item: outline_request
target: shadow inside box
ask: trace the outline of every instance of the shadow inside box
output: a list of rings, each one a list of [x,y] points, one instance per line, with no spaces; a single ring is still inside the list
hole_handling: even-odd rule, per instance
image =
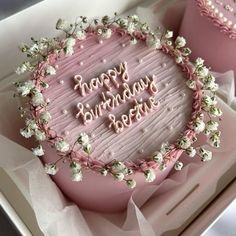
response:
[[[33,5],[37,3],[43,1],[41,0],[6,0],[1,0],[0,3],[0,20],[1,20],[8,17]]]
[[[0,207],[0,236],[21,236],[20,232],[18,230],[1,206]]]

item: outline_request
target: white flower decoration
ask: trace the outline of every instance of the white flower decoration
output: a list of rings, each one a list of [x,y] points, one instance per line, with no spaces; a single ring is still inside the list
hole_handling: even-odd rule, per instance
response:
[[[69,24],[68,23],[68,22],[63,19],[58,19],[58,20],[56,24],[56,29],[59,30],[66,30],[67,29]]]
[[[73,55],[74,52],[73,47],[66,47],[65,50],[65,54],[67,57]]]
[[[19,84],[16,84],[16,90],[19,95],[23,97],[27,96],[35,86],[33,82],[33,81],[30,80]]]
[[[208,68],[204,66],[201,66],[197,68],[196,71],[198,75],[198,76],[202,77],[206,77],[208,75],[209,71],[209,69]]]
[[[81,170],[81,166],[80,163],[76,162],[73,161],[70,165],[71,170],[73,171],[77,171]]]
[[[223,113],[222,112],[220,109],[213,105],[211,106],[210,107],[209,112],[213,117],[217,117],[222,116]]]
[[[117,161],[115,161],[112,165],[112,172],[115,173],[124,172],[122,171],[126,170],[126,167],[123,162]]]
[[[32,69],[32,67],[30,63],[31,62],[25,62],[23,63],[19,66],[17,68],[15,72],[19,75],[24,73]]]
[[[72,181],[77,182],[78,182],[82,181],[83,175],[82,176],[82,171],[81,170],[79,171],[73,172],[71,173],[71,177]]]
[[[194,147],[190,146],[191,147],[188,147],[185,151],[188,156],[192,158],[193,157],[196,155],[196,149]]]
[[[33,119],[26,119],[25,124],[26,122],[27,127],[30,129],[35,130],[39,128],[35,120]]]
[[[161,47],[161,43],[160,39],[152,35],[148,35],[146,39],[146,43],[149,48],[160,49]]]
[[[121,173],[115,173],[114,176],[117,181],[123,181],[123,180],[125,176],[124,174],[120,172]]]
[[[183,136],[178,142],[178,146],[182,149],[186,149],[191,146],[191,141],[187,136]]]
[[[51,118],[51,116],[49,112],[45,111],[44,111],[40,113],[40,118],[43,123],[47,124]]]
[[[164,163],[162,163],[159,167],[160,172],[161,171],[165,171],[167,167],[168,166]]]
[[[146,179],[147,182],[152,182],[156,179],[156,175],[153,169],[147,169],[144,173],[144,175]]]
[[[178,36],[175,41],[176,48],[181,48],[185,46],[186,45],[186,41],[184,37]]]
[[[87,146],[85,145],[89,144],[89,136],[85,133],[81,133],[78,138],[77,141],[78,143],[84,146]]]
[[[100,171],[101,175],[103,176],[107,176],[108,172],[108,170],[104,168],[103,167]]]
[[[44,168],[46,173],[51,175],[55,175],[58,171],[59,169],[56,164],[52,163],[48,163],[50,164],[45,164],[45,167]]]
[[[175,165],[174,169],[175,167],[175,170],[179,170],[178,171],[182,169],[183,167],[183,163],[179,161],[176,161]]]
[[[204,60],[202,58],[198,57],[195,61],[195,63],[194,63],[196,67],[203,66],[204,64]]]
[[[206,109],[208,109],[212,104],[212,100],[210,96],[206,95],[205,94],[202,98],[201,103],[202,107]]]
[[[193,121],[192,126],[193,130],[197,133],[203,132],[205,128],[205,124],[203,120],[199,118],[197,118]]]
[[[196,81],[191,79],[190,79],[186,81],[186,85],[191,89],[195,89],[196,87]]]
[[[167,38],[168,39],[173,37],[173,31],[167,30],[165,34],[165,38]]]
[[[42,141],[46,140],[46,136],[45,132],[39,131],[41,130],[36,130],[35,132],[35,136],[36,140],[41,141]]]
[[[183,58],[180,56],[176,56],[175,60],[178,65],[180,63],[183,62]]]
[[[132,179],[130,179],[126,181],[128,187],[132,189],[136,187],[136,181]]]
[[[34,133],[35,132],[31,129],[27,127],[26,128],[20,129],[20,133],[23,137],[28,138],[32,137],[32,136]]]
[[[198,153],[201,158],[201,160],[205,162],[206,161],[210,161],[212,158],[212,152],[203,148],[202,146],[201,149],[200,147],[198,152],[200,153]]]
[[[218,129],[219,123],[215,121],[211,120],[209,120],[206,125],[206,129],[210,131],[216,131]]]
[[[41,92],[37,91],[33,94],[31,101],[34,106],[38,106],[43,104],[45,102],[44,99],[43,94]]]
[[[163,154],[160,152],[158,151],[154,153],[152,157],[155,162],[159,164],[163,161]]]
[[[87,153],[88,154],[92,152],[92,145],[90,144],[86,144],[88,145],[83,146],[83,151]]]
[[[80,40],[84,40],[86,37],[86,32],[83,30],[81,29],[77,31],[76,34],[77,38]]]
[[[64,41],[64,42],[67,47],[73,47],[74,46],[76,42],[75,38],[70,37],[68,38]]]
[[[56,74],[56,70],[53,66],[49,65],[47,65],[45,69],[46,74],[49,75],[55,75]]]
[[[33,155],[39,156],[43,156],[44,155],[44,151],[41,145],[37,146],[36,148],[32,148],[33,153],[35,154]]]
[[[70,145],[66,142],[63,140],[59,140],[61,141],[57,141],[55,144],[55,147],[57,151],[64,152],[65,152],[69,151],[70,147]]]
[[[220,137],[221,133],[222,132],[219,131],[215,132],[210,138],[209,136],[209,141],[211,145],[212,146],[216,148],[219,148],[220,144]]]

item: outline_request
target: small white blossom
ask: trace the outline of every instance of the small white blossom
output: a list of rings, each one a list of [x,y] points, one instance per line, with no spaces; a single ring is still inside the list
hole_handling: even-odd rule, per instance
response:
[[[56,70],[53,66],[49,65],[47,65],[45,69],[46,74],[49,75],[55,75],[56,74]]]
[[[43,94],[41,92],[37,91],[33,94],[31,101],[34,106],[38,106],[43,104],[45,102],[44,99]]]
[[[163,154],[160,152],[158,151],[154,153],[152,157],[154,159],[152,160],[159,164],[163,161]]]
[[[147,182],[152,182],[156,179],[156,175],[153,169],[147,169],[144,173],[144,175],[146,179]]]
[[[176,56],[175,60],[178,65],[180,63],[183,62],[183,58],[180,56]]]
[[[103,167],[100,171],[101,175],[103,176],[107,176],[108,172],[108,170],[104,168]]]
[[[126,181],[128,187],[132,189],[136,187],[136,181],[132,179],[130,179]]]
[[[221,133],[222,132],[218,131],[216,132],[212,135],[211,136],[210,138],[209,136],[209,141],[211,145],[212,146],[218,148],[220,145],[220,137]]]
[[[102,31],[102,36],[105,38],[110,38],[112,35],[112,30],[109,28],[105,29]]]
[[[186,81],[186,85],[191,89],[195,89],[196,87],[196,81],[191,79],[190,79]]]
[[[134,14],[134,15],[129,16],[129,19],[133,22],[138,22],[139,21],[139,17],[138,16]]]
[[[88,154],[92,152],[92,145],[90,144],[85,144],[87,145],[83,146],[83,151],[87,153]]]
[[[70,56],[73,55],[74,52],[73,47],[66,47],[65,50],[65,54],[66,56]]]
[[[76,42],[75,38],[70,37],[66,39],[65,38],[64,44],[65,42],[66,47],[73,47],[74,46]]]
[[[127,30],[130,34],[134,32],[136,30],[136,26],[135,23],[131,22],[129,24],[128,22]]]
[[[205,124],[203,120],[199,118],[196,118],[192,123],[192,127],[194,131],[198,133],[203,132],[205,128]]]
[[[123,162],[119,161],[115,161],[112,165],[112,172],[115,173],[123,172],[126,168],[126,167]]]
[[[202,58],[198,57],[195,61],[195,63],[194,63],[196,67],[203,66],[204,64],[204,60]]]
[[[49,112],[45,111],[44,111],[40,113],[40,118],[43,123],[47,124],[51,118],[51,116]]]
[[[183,48],[182,51],[183,55],[186,56],[190,55],[192,51],[188,48]]]
[[[71,177],[72,181],[77,182],[78,182],[82,181],[83,175],[82,176],[82,171],[81,170],[79,171],[74,171],[71,173]]]
[[[41,130],[36,130],[35,132],[35,136],[36,140],[41,141],[42,141],[46,140],[46,136],[45,132],[39,131]]]
[[[69,151],[70,147],[70,145],[66,142],[63,140],[59,140],[61,141],[57,141],[55,144],[55,147],[57,151],[64,152],[65,152]]]
[[[46,173],[51,175],[55,175],[58,171],[59,169],[56,164],[52,163],[48,163],[50,164],[45,164],[45,167],[44,168]]]
[[[33,153],[35,154],[33,155],[39,156],[43,156],[44,155],[44,151],[41,145],[37,146],[36,148],[32,148]]]
[[[15,72],[19,75],[24,73],[32,69],[32,64],[31,66],[30,62],[25,62],[23,63],[19,66],[17,68]]]
[[[133,37],[133,38],[130,39],[130,44],[134,45],[137,44],[137,39]]]
[[[185,151],[188,156],[192,158],[193,157],[196,155],[196,149],[193,149],[195,148],[191,146],[189,147],[185,150]]]
[[[26,122],[27,127],[33,130],[35,130],[39,128],[35,120],[33,119],[26,119],[25,124]]]
[[[212,100],[210,96],[206,95],[205,94],[202,98],[201,103],[202,107],[208,109],[212,104]]]
[[[81,167],[80,163],[76,162],[73,161],[70,165],[71,170],[74,171],[78,171],[82,168]]]
[[[175,41],[176,48],[181,48],[185,46],[186,45],[186,41],[184,37],[178,36]]]
[[[217,130],[219,125],[218,122],[211,120],[209,120],[206,125],[206,129],[210,131],[216,131]]]
[[[30,80],[22,83],[17,83],[16,85],[16,89],[18,94],[23,97],[27,96],[35,86],[33,82],[33,81]]]
[[[211,106],[210,107],[209,112],[213,117],[217,117],[222,116],[223,113],[222,112],[220,109],[213,105]]]
[[[168,142],[164,143],[162,143],[160,151],[163,155],[170,151],[170,146]]]
[[[178,142],[178,146],[183,149],[186,149],[191,146],[191,141],[187,136],[183,136]]]
[[[85,133],[81,133],[78,138],[77,141],[78,143],[84,146],[87,146],[85,145],[89,144],[89,136]]]
[[[119,172],[120,173],[115,173],[114,176],[116,180],[121,181],[124,179],[125,175],[123,173]]]
[[[161,43],[160,39],[152,35],[148,35],[146,39],[146,43],[148,47],[156,49],[160,49],[161,47]]]
[[[178,171],[182,169],[183,167],[183,163],[179,161],[176,161],[175,165],[174,169],[175,167],[175,170],[179,170]]]
[[[23,137],[28,138],[32,137],[32,136],[34,133],[35,132],[31,129],[27,127],[26,128],[20,129],[20,133]]]
[[[63,19],[58,19],[57,23],[56,24],[56,29],[59,30],[67,30],[68,26],[69,26],[68,22]]]
[[[80,29],[76,32],[76,37],[80,40],[84,40],[86,37],[86,32],[84,30]]]
[[[198,153],[201,158],[201,160],[205,162],[206,161],[210,161],[212,158],[212,152],[203,148],[202,146],[201,149],[200,147],[198,152],[200,153]]]
[[[196,69],[196,74],[197,72],[198,76],[202,77],[206,77],[208,75],[209,71],[210,70],[206,67],[204,66],[200,66]]]
[[[168,39],[173,37],[173,31],[167,30],[165,34],[165,38],[167,38]]]

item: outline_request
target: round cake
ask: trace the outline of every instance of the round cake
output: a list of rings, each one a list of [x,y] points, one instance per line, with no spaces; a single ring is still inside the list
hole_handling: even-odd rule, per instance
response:
[[[235,55],[236,47],[236,1],[232,0],[188,0],[185,12],[179,34],[183,35],[186,39],[190,48],[191,46],[192,53],[190,58],[193,59],[201,55],[206,61],[206,65],[211,67],[213,71],[222,72],[233,70],[236,74],[236,53]]]
[[[215,92],[218,88],[215,79],[204,65],[204,61],[200,57],[195,61],[194,65],[189,62],[190,49],[185,47],[186,41],[182,36],[172,40],[172,32],[167,30],[152,31],[146,23],[140,22],[137,16],[129,16],[125,18],[119,18],[115,15],[114,20],[105,15],[101,20],[95,19],[90,21],[85,17],[80,17],[79,22],[72,24],[60,19],[57,23],[57,28],[65,32],[66,37],[52,39],[42,38],[38,40],[32,39],[33,45],[29,46],[23,45],[20,49],[30,57],[37,58],[36,62],[25,62],[17,68],[17,73],[31,71],[31,80],[16,83],[17,94],[27,98],[28,106],[20,108],[22,117],[26,119],[26,127],[21,129],[21,134],[27,138],[33,136],[41,143],[33,149],[34,154],[42,158],[47,173],[52,175],[53,179],[66,196],[80,206],[87,209],[105,212],[112,212],[124,210],[132,193],[136,187],[140,188],[152,184],[160,184],[174,166],[176,170],[181,170],[183,163],[178,160],[184,152],[193,158],[196,154],[205,162],[211,159],[212,153],[204,147],[193,148],[193,144],[197,139],[197,134],[203,132],[208,135],[211,144],[218,148],[220,133],[217,129],[218,124],[213,117],[221,116],[222,112],[216,106]],[[207,118],[204,113],[208,114]]]

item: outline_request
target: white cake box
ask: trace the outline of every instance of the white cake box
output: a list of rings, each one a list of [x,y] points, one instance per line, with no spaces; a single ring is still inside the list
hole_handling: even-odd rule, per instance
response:
[[[129,235],[145,235],[177,235],[181,233],[188,236],[190,231],[195,233],[191,235],[199,235],[211,222],[218,213],[211,211],[212,217],[203,224],[199,224],[193,223],[200,212],[203,218],[204,210],[209,203],[222,191],[224,190],[235,177],[236,169],[236,152],[232,138],[236,131],[235,127],[229,127],[226,125],[236,121],[236,112],[227,105],[224,101],[220,101],[221,107],[226,115],[221,124],[228,127],[225,132],[226,134],[223,143],[227,144],[223,149],[216,153],[213,161],[199,167],[199,163],[191,164],[184,168],[181,175],[172,173],[170,177],[161,188],[162,195],[155,195],[139,209],[129,206],[128,214],[136,215],[142,224],[141,229],[137,222],[133,222],[131,218],[115,214],[111,214],[109,219],[102,215],[82,210],[83,216],[86,221],[83,226],[89,227],[92,226],[86,235],[110,235],[113,226],[115,228],[112,235],[126,235],[125,232],[132,231],[135,233]],[[10,160],[14,157],[22,158],[21,163],[27,163],[34,158],[31,153],[14,142],[23,144],[24,140],[16,134],[21,124],[13,124],[6,121],[10,118],[6,116],[11,114],[11,117],[17,116],[17,106],[16,101],[10,100],[10,96],[12,87],[8,84],[18,79],[13,73],[13,69],[18,63],[22,61],[21,55],[17,52],[17,46],[20,42],[24,42],[32,36],[36,37],[56,35],[52,28],[59,16],[73,21],[76,15],[86,15],[91,16],[98,15],[111,14],[116,11],[121,12],[127,9],[127,1],[119,1],[112,5],[107,0],[99,1],[87,1],[86,4],[82,1],[57,1],[57,3],[48,0],[37,4],[0,22],[0,74],[0,98],[9,99],[4,101],[1,99],[0,107],[5,111],[4,116],[1,115],[0,133],[2,134],[0,144],[1,155],[0,160],[0,166],[4,161],[2,155],[6,159]],[[11,167],[15,164],[10,162],[6,166],[7,172],[0,170],[1,177],[0,180],[1,192],[8,200],[26,226],[33,235],[43,235],[38,227],[33,209],[35,210],[35,196],[29,193],[29,183],[28,175],[18,169],[15,172]],[[41,220],[38,223],[43,231],[51,235],[49,228],[47,232],[45,225],[42,229],[42,219],[47,217],[50,212],[46,212],[42,206],[42,212],[36,211],[36,217]],[[226,202],[222,201],[224,207],[232,200],[234,196],[230,196]],[[156,14],[159,3],[156,3],[152,12]],[[137,12],[150,12],[144,8],[138,8]],[[142,199],[135,199],[134,195],[133,198],[138,203],[142,204]],[[129,1],[129,4],[133,5],[139,1]],[[104,228],[108,228],[110,232],[104,230]],[[36,160],[31,161],[35,164]],[[166,9],[165,5],[162,9]]]

